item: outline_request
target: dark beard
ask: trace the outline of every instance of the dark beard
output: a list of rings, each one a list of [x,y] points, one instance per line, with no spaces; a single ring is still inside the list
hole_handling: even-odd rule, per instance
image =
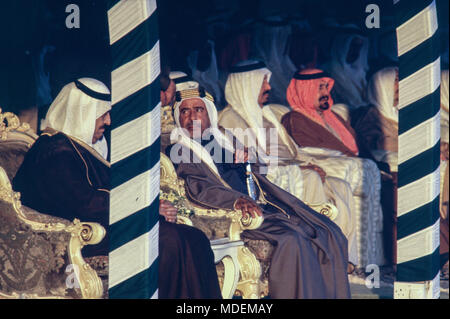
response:
[[[267,100],[262,104],[265,105],[269,104],[270,96],[270,90],[268,90],[263,93],[263,97],[265,97],[267,94]]]
[[[320,104],[319,107],[321,110],[327,110],[331,107],[330,106],[328,102],[323,103],[325,104]]]

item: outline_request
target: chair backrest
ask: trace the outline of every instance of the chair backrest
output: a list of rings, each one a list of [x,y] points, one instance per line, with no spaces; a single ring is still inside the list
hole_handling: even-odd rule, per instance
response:
[[[30,128],[30,126],[26,123],[20,123],[18,116],[9,112],[2,113],[1,107],[0,110],[0,166],[5,170],[9,180],[13,179],[18,169],[22,163],[25,155],[38,137]]]
[[[174,167],[169,157],[167,157],[164,153],[160,153],[160,169],[161,173],[160,180],[161,178],[161,183],[173,183],[177,182],[178,178]]]

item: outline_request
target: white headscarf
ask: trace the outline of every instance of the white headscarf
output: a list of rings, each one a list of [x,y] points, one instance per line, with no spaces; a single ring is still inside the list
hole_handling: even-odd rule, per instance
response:
[[[97,99],[90,96],[78,89],[74,81],[64,86],[63,88],[50,106],[45,119],[46,126],[58,131],[60,131],[83,142],[96,150],[105,158],[105,151],[107,147],[105,138],[100,139],[95,145],[91,144],[94,133],[96,120],[111,109],[111,102]],[[82,78],[77,80],[96,93],[107,94],[111,94],[106,85],[99,81],[91,78]]]
[[[441,76],[441,141],[449,143],[449,70],[443,70]]]
[[[398,108],[394,107],[395,83],[395,78],[399,68],[393,67],[389,67],[381,70],[375,73],[372,77],[370,81],[367,89],[369,102],[376,106],[378,110],[382,115],[384,117],[398,123]]]
[[[184,78],[182,77],[186,77],[189,76],[185,73],[181,71],[171,71],[169,75],[169,77],[170,79],[175,81],[177,79]]]
[[[356,34],[338,34],[334,39],[331,51],[331,61],[324,66],[324,69],[329,72],[331,76],[335,81],[334,89],[342,101],[337,100],[336,103],[347,103],[351,109],[366,105],[365,92],[367,83],[366,78],[366,74],[369,68],[368,63],[368,55],[369,43],[368,39]],[[360,38],[363,42],[363,46],[362,46],[357,60],[350,64],[346,60],[350,47],[351,42],[355,38]]]
[[[277,118],[268,106],[261,108],[258,103],[258,99],[265,75],[267,75],[269,80],[272,72],[266,68],[260,68],[258,69],[244,72],[230,73],[225,88],[225,96],[227,101],[235,112],[239,114],[253,131],[256,136],[259,147],[267,154],[266,145],[267,141],[263,123],[263,118],[272,123],[279,133],[283,129]],[[255,63],[255,61],[247,61],[237,66],[244,66],[250,63]],[[288,146],[289,142],[285,141]]]
[[[198,89],[200,85],[199,84],[198,82],[193,80],[190,76],[185,73],[181,71],[173,71],[169,73],[169,78],[175,82],[176,88],[176,92],[182,91],[190,89]]]
[[[208,165],[214,172],[218,174],[218,170],[213,159],[208,151],[198,142],[190,137],[186,130],[181,127],[179,118],[180,116],[180,112],[179,107],[184,100],[195,99],[201,99],[205,104],[211,125],[208,132],[214,136],[215,140],[221,147],[226,149],[233,153],[235,152],[232,144],[218,128],[218,116],[216,106],[212,101],[205,97],[193,97],[191,98],[187,98],[176,102],[174,106],[174,117],[177,127],[172,132],[170,138],[172,144],[179,144],[192,150],[196,155],[200,159]],[[177,84],[177,88],[182,87],[193,87],[193,81],[188,81],[191,83]]]

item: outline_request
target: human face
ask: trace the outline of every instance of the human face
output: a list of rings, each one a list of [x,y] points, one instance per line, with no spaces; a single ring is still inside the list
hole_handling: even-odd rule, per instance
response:
[[[263,81],[258,98],[258,104],[262,107],[267,103],[269,98],[271,87],[268,81],[268,76],[267,73],[264,77]]]
[[[192,138],[199,139],[205,130],[211,126],[209,116],[204,101],[198,98],[190,98],[192,99],[187,99],[182,102],[179,108],[180,112],[179,118],[180,126],[188,131],[191,137]],[[200,124],[200,130],[198,125]]]
[[[323,111],[329,109],[330,106],[328,100],[329,102],[330,97],[329,92],[329,85],[327,81],[323,79],[321,79],[319,85],[318,91],[317,92],[317,96],[315,100],[314,107],[319,111]]]
[[[96,118],[94,134],[92,140],[93,145],[95,143],[102,138],[103,135],[107,126],[111,125],[111,120],[109,111],[100,116],[97,120]]]
[[[174,104],[175,100],[176,86],[174,81],[170,79],[170,83],[166,91],[161,91],[161,102],[162,106],[171,105],[171,106]]]

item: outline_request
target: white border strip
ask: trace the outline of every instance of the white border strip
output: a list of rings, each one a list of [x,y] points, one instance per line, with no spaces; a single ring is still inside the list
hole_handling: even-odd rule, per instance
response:
[[[435,0],[430,5],[397,28],[398,50],[398,55],[399,57],[408,52],[433,36],[438,28],[437,14]]]
[[[159,193],[160,183],[160,161],[151,169],[129,180],[117,187],[111,190],[110,197],[110,225],[111,225],[123,219],[148,206],[153,202]]]
[[[435,61],[422,68],[406,78],[402,79],[399,83],[399,109],[406,107],[415,102],[430,94],[434,93],[439,87],[441,78],[440,61],[440,56]]]
[[[159,39],[152,49],[133,60],[123,65],[112,71],[111,76],[111,84],[112,88],[111,92],[112,106],[129,96],[150,84],[157,78],[160,72],[160,56]]]
[[[109,257],[109,289],[147,269],[151,266],[158,256],[159,223],[157,223],[150,231],[110,252]]]
[[[108,16],[110,35],[110,45],[112,45],[134,29],[151,16],[157,7],[156,0],[123,0],[119,2],[108,11]]]
[[[152,145],[160,135],[160,122],[159,118],[161,110],[160,103],[153,110],[111,131],[111,138],[113,142],[111,146],[111,165],[135,153]]]
[[[427,120],[418,125],[402,134],[398,138],[399,151],[398,154],[398,163],[399,165],[412,158],[435,146],[439,142],[440,136],[440,110],[434,117]]]
[[[431,202],[439,195],[440,191],[440,166],[434,172],[405,186],[398,188],[398,209],[397,216],[399,217],[408,213],[411,211]]]

